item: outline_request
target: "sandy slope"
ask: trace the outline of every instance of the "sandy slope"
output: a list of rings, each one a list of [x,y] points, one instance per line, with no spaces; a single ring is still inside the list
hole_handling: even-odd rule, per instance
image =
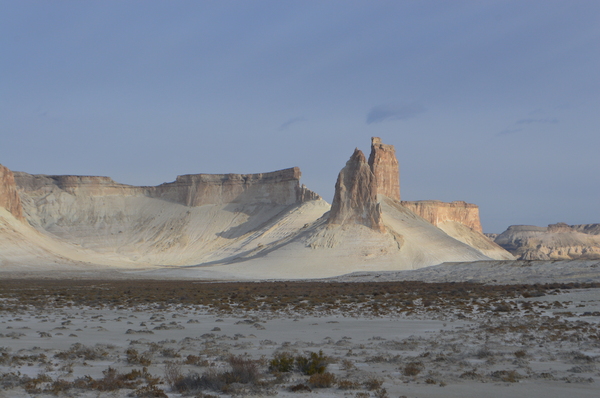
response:
[[[72,194],[54,187],[49,191],[35,191],[35,195],[22,194],[26,218],[31,225],[11,223],[13,230],[1,232],[7,236],[2,248],[5,269],[9,261],[14,265],[37,265],[70,264],[82,261],[100,266],[137,267],[165,267],[150,274],[169,277],[175,273],[181,277],[241,279],[248,278],[315,278],[335,276],[359,270],[407,270],[448,262],[511,258],[509,254],[479,234],[461,225],[448,224],[446,233],[394,201],[382,196],[381,203],[386,232],[375,231],[359,224],[327,225],[327,214],[331,206],[321,199],[287,205],[268,203],[242,203],[210,204],[192,207],[135,193],[124,195],[106,195]],[[19,246],[28,256],[18,254],[8,243]],[[174,267],[183,267],[177,273]]]
[[[182,277],[206,277],[213,270],[235,277],[256,279],[271,278],[298,279],[334,276],[360,270],[407,270],[420,268],[448,261],[468,261],[487,260],[491,259],[476,249],[458,241],[397,203],[387,199],[382,202],[383,216],[387,232],[381,233],[361,225],[327,225],[325,218],[319,220],[295,233],[281,239],[262,246],[241,256],[233,256],[217,262],[210,268],[203,263],[176,273]],[[175,270],[152,271],[153,275],[176,275]],[[500,257],[505,252],[499,248]]]
[[[50,237],[41,233],[30,226],[18,220],[11,213],[0,207],[0,266],[3,271],[19,271],[34,270],[39,271],[60,269],[67,270],[87,270],[118,266],[135,267],[134,263],[113,255],[101,255],[95,252],[56,238]]]

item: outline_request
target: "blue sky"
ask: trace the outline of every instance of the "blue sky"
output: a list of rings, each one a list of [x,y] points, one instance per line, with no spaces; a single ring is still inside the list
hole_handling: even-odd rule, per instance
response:
[[[593,1],[162,1],[0,1],[0,162],[13,170],[47,174],[107,175],[119,182],[137,185],[155,185],[175,179],[178,174],[264,172],[295,166],[301,167],[304,183],[331,202],[337,174],[357,146],[368,153],[371,135],[395,146],[401,167],[401,192],[403,200],[463,200],[479,205],[485,232],[501,232],[511,224],[598,223],[600,198],[600,1]]]

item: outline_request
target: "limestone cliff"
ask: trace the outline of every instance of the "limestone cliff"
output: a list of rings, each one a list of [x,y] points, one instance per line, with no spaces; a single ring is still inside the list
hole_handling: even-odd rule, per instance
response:
[[[377,202],[377,181],[362,151],[355,149],[355,151],[339,174],[335,187],[335,193],[328,221],[329,225],[357,224],[361,224],[377,231],[385,231],[381,215],[381,209]]]
[[[22,221],[24,220],[22,205],[17,191],[13,172],[7,168],[0,164],[0,207],[4,208],[10,212],[16,218]]]
[[[477,205],[467,203],[463,201],[443,202],[435,200],[427,200],[423,201],[402,201],[401,204],[437,227],[442,223],[448,221],[454,221],[464,225],[475,231],[482,233],[482,228],[479,215],[479,209]]]
[[[394,146],[381,143],[380,137],[372,137],[371,151],[368,163],[375,177],[375,183],[377,190],[377,194],[383,195],[393,200],[400,201],[399,164],[395,154],[395,150]]]
[[[309,190],[304,186],[300,186],[299,181],[301,173],[298,167],[273,172],[254,174],[195,174],[178,176],[174,182],[166,183],[156,186],[134,186],[117,183],[108,177],[62,175],[64,176],[34,175],[19,172],[15,174],[17,186],[26,193],[34,193],[38,195],[55,191],[62,191],[75,196],[143,196],[171,201],[187,206],[200,206],[208,204],[243,203],[258,203],[284,205],[319,199],[319,195]]]
[[[254,174],[199,174],[178,176],[175,182],[162,184],[150,190],[150,196],[173,201],[188,206],[200,206],[208,204],[241,203],[257,203],[285,205],[311,200],[320,199],[318,195],[299,184],[301,173],[299,168],[295,167],[274,172]]]

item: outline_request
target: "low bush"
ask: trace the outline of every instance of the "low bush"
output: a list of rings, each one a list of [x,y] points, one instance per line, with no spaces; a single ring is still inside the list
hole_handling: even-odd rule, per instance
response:
[[[324,373],[327,367],[328,363],[328,358],[324,355],[322,351],[317,352],[319,353],[312,352],[307,356],[296,356],[296,365],[298,370],[305,375],[309,375],[320,374]]]
[[[275,354],[274,358],[269,362],[269,371],[274,372],[291,372],[294,368],[295,358],[289,353],[284,353],[279,353]]]
[[[323,373],[315,373],[309,378],[308,383],[314,388],[328,388],[332,386],[335,382],[335,376],[329,372]]]
[[[383,384],[383,380],[374,376],[370,376],[363,384],[365,388],[372,391],[381,388],[382,384]]]
[[[412,362],[408,364],[403,368],[403,374],[406,376],[415,376],[419,374],[423,369],[423,364],[420,362]]]

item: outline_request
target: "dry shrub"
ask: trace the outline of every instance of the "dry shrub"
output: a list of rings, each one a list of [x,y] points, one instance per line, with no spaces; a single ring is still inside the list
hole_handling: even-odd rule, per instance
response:
[[[234,383],[248,384],[252,384],[256,385],[259,381],[260,374],[258,368],[258,362],[254,360],[240,356],[232,356],[227,359],[231,369],[230,371],[221,372],[211,369],[201,375],[197,373],[190,373],[184,376],[178,377],[171,387],[178,392],[183,393],[203,390],[224,391],[230,391],[230,385]]]
[[[352,361],[348,359],[343,359],[341,362],[340,367],[341,369],[346,371],[355,369],[356,367],[353,361]]]
[[[376,390],[374,393],[375,398],[389,398],[389,396],[386,389],[384,388],[383,388]]]
[[[314,374],[310,377],[308,381],[310,385],[314,388],[328,388],[332,386],[335,382],[335,376],[329,372],[319,373]]]
[[[139,388],[133,392],[130,396],[138,398],[170,398],[164,393],[165,392],[154,385],[148,385],[143,387]]]
[[[308,385],[301,383],[294,385],[289,387],[289,390],[292,392],[312,392],[312,390]]]
[[[405,376],[414,376],[418,375],[422,371],[424,367],[422,363],[420,362],[411,362],[405,366],[402,371]]]
[[[353,381],[345,379],[341,380],[340,379],[337,383],[339,389],[346,390],[355,390],[360,388],[360,383]]]
[[[205,367],[209,366],[209,361],[205,359],[203,359],[199,356],[193,355],[188,355],[185,360],[184,363],[188,365],[192,365]]]
[[[82,358],[86,360],[96,360],[107,357],[108,353],[103,348],[99,346],[91,347],[86,346],[80,343],[75,343],[70,347],[68,351],[63,351],[56,354],[55,353],[55,357],[64,360],[73,360],[78,358]]]
[[[492,379],[499,380],[505,382],[515,383],[519,381],[522,377],[520,374],[513,370],[509,371],[505,370],[499,370],[501,371],[496,371],[491,373],[491,375]]]
[[[152,364],[151,356],[151,352],[146,352],[140,355],[138,351],[134,349],[130,348],[126,350],[127,362],[134,365],[148,366]]]
[[[515,352],[514,354],[516,358],[525,358],[527,356],[527,352],[526,351],[522,349]]]
[[[165,380],[170,387],[175,389],[175,385],[183,378],[181,371],[182,369],[179,363],[167,361],[165,364]]]
[[[383,384],[383,380],[379,378],[374,376],[370,376],[363,384],[365,388],[372,391],[381,388],[382,384]]]
[[[256,383],[259,378],[259,374],[258,365],[257,361],[241,356],[233,356],[233,355],[229,357],[228,362],[232,369],[229,373],[232,382],[243,383],[241,384]]]

